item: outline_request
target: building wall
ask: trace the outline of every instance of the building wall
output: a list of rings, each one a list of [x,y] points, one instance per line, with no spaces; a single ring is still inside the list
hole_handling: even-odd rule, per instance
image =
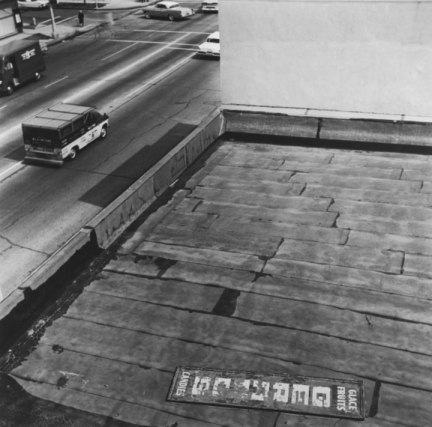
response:
[[[0,9],[0,39],[5,38],[12,35],[17,34],[18,32],[13,14],[11,9]]]
[[[391,0],[220,0],[221,62],[221,76],[223,108],[236,109],[254,109],[262,111],[281,111],[332,117],[373,117],[383,115],[404,115],[416,119],[428,121],[432,119],[432,1]]]

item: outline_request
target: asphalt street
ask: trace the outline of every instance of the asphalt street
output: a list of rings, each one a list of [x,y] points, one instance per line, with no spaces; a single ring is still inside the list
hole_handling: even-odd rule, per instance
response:
[[[141,14],[133,14],[110,26],[52,47],[46,56],[47,70],[40,81],[22,87],[10,97],[0,98],[0,197],[2,201],[0,228],[0,262],[5,266],[0,283],[2,300],[41,262],[46,259],[72,235],[159,159],[220,103],[219,77],[219,61],[196,59],[195,48],[209,34],[217,29],[217,16],[197,14],[188,20],[173,23],[161,20],[144,20]],[[110,131],[106,140],[94,143],[83,151],[75,161],[69,162],[60,169],[22,164],[23,150],[20,125],[24,119],[59,101],[93,105],[110,115]]]

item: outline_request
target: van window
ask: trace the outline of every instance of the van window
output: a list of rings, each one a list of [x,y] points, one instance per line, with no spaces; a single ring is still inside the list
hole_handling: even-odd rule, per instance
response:
[[[73,123],[74,132],[76,132],[83,128],[85,125],[85,117],[83,116],[75,120]]]
[[[66,138],[72,134],[73,132],[73,128],[72,123],[70,124],[68,124],[61,129],[61,139]]]

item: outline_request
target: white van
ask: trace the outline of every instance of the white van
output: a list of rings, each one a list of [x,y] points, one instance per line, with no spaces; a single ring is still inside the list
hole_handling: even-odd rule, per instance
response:
[[[74,159],[80,150],[98,138],[102,139],[106,137],[109,124],[109,119],[107,114],[101,114],[94,107],[63,103],[59,103],[39,113],[35,116],[22,124],[25,153],[25,161],[34,161],[53,164],[62,165],[65,159]]]

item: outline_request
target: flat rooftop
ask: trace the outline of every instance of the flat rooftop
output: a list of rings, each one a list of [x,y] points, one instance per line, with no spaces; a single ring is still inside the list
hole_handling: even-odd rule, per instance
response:
[[[354,421],[282,412],[167,402],[166,397],[177,365],[219,369],[286,373],[291,375],[364,380],[366,417],[362,426],[425,426],[432,418],[432,209],[432,165],[430,157],[419,154],[310,147],[224,140],[216,143],[178,183],[172,198],[146,218],[124,242],[96,280],[91,283],[62,316],[49,325],[34,351],[11,373],[29,393],[54,402],[139,425],[188,427],[221,426],[256,427],[360,425]]]

